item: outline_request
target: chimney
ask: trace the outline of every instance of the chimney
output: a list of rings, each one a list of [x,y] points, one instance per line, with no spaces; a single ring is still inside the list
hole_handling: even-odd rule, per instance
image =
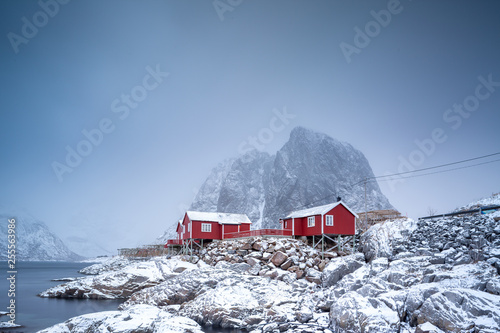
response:
[[[337,198],[337,202],[341,201],[341,197],[339,195]]]

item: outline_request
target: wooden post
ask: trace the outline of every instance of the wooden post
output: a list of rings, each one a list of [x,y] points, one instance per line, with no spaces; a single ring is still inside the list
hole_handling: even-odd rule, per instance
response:
[[[339,234],[337,238],[338,239],[337,244],[338,250],[341,251],[342,251],[341,241],[341,237]]]
[[[321,257],[323,261],[324,258],[324,236],[322,233],[322,248]]]

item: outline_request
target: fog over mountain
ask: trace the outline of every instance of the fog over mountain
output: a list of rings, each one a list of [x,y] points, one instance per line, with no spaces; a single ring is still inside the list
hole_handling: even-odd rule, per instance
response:
[[[374,176],[369,163],[363,154],[349,144],[302,127],[297,127],[291,132],[289,141],[274,155],[254,150],[236,158],[224,161],[214,168],[203,184],[190,207],[190,210],[236,213],[246,213],[253,223],[251,228],[279,228],[279,219],[294,210],[335,202],[338,196],[355,211],[365,211],[365,192],[362,180]],[[368,210],[393,208],[375,181],[366,184],[366,206]],[[161,239],[175,236],[171,227]]]
[[[68,248],[59,237],[49,230],[45,223],[25,212],[15,212],[9,211],[9,215],[4,212],[0,212],[0,219],[5,222],[0,230],[0,238],[5,241],[0,242],[0,260],[7,260],[7,239],[8,231],[7,220],[15,220],[15,229],[16,240],[15,244],[16,256],[16,260],[25,261],[49,261],[53,260],[70,261],[84,259],[80,255],[76,254],[70,250]]]

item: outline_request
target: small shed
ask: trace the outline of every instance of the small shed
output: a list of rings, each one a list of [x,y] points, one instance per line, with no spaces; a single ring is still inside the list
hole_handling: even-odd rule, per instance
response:
[[[316,236],[328,234],[331,235],[355,235],[356,227],[355,223],[357,216],[342,200],[334,203],[296,211],[289,214],[280,221],[283,230],[290,230],[293,236]]]
[[[239,214],[212,212],[207,212],[187,211],[185,214],[183,219],[179,221],[177,228],[178,240],[195,239],[203,239],[207,240],[224,239],[224,234],[246,231],[250,231],[251,222],[245,214]]]

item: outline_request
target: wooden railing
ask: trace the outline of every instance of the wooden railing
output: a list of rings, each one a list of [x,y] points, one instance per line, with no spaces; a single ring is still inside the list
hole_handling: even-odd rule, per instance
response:
[[[171,245],[182,245],[182,240],[174,239],[170,239],[169,241],[168,239],[166,246]]]
[[[291,230],[273,229],[260,229],[258,230],[254,230],[244,231],[232,233],[225,233],[224,235],[224,239],[244,238],[244,237],[267,236],[289,236],[293,235]]]
[[[292,236],[292,230],[288,229],[289,230],[275,229],[261,229],[257,230],[253,230],[245,231],[230,233],[225,233],[223,239],[232,239],[249,237],[264,236]],[[182,245],[184,241],[175,239],[169,239],[165,245],[166,248],[170,245]],[[194,240],[194,242],[199,243],[199,240]]]

